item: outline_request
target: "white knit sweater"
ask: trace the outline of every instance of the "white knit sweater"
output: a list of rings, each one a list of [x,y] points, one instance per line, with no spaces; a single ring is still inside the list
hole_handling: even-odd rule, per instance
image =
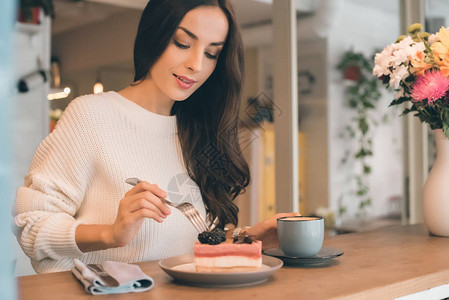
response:
[[[145,109],[114,92],[108,92],[103,94],[82,96],[71,102],[54,130],[39,146],[33,158],[29,173],[25,178],[25,185],[17,190],[14,223],[18,240],[25,253],[31,258],[32,265],[38,273],[71,270],[73,257],[87,263],[96,263],[106,260],[133,262],[155,260],[191,252],[198,233],[184,215],[175,209],[162,223],[146,219],[136,237],[124,247],[86,253],[82,253],[76,245],[74,234],[78,224],[114,224],[119,203],[131,186],[125,183],[126,178],[135,177],[157,184],[168,193],[167,199],[175,203],[188,201],[195,205],[204,218],[205,209],[198,186],[187,175],[180,149],[176,126],[176,117],[158,115]]]

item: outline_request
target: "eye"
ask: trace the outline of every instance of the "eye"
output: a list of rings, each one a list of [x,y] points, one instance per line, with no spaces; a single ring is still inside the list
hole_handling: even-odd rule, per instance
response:
[[[175,40],[173,40],[174,44],[179,48],[182,49],[186,49],[190,48],[190,46],[182,44]]]
[[[210,59],[217,59],[218,57],[218,55],[213,55],[207,52],[205,52],[206,57]]]

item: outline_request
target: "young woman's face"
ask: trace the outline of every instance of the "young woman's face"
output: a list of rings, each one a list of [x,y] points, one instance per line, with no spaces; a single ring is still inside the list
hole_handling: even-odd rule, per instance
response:
[[[170,99],[177,101],[186,99],[202,85],[214,71],[218,57],[226,39],[228,31],[228,22],[226,17],[222,10],[218,7],[208,6],[201,6],[187,13],[182,20],[167,48],[155,64],[150,71],[150,77],[154,82],[158,89]]]

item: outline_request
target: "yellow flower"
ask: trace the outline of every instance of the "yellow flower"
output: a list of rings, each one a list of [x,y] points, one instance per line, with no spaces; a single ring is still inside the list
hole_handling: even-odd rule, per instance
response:
[[[431,45],[431,48],[433,52],[434,61],[439,67],[444,76],[449,76],[449,31],[445,27],[441,27],[440,31],[436,34],[440,40],[439,42],[436,42]]]
[[[435,42],[431,47],[433,51],[439,53],[437,54],[442,54],[447,53],[447,52],[449,48],[449,32],[446,28],[442,27],[441,27],[440,31],[436,34],[440,40],[439,42]]]
[[[402,35],[398,37],[395,43],[397,43],[403,40],[406,36],[407,35]]]
[[[423,26],[419,23],[415,23],[411,25],[408,28],[407,32],[411,34],[413,34],[422,30]]]
[[[417,35],[420,39],[427,40],[430,35],[428,32],[419,32]]]

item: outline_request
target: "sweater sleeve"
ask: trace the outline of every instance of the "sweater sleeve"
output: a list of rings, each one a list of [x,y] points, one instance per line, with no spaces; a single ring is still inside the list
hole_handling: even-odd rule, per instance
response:
[[[26,254],[33,260],[41,260],[45,258],[60,259],[66,257],[79,257],[83,255],[77,246],[75,240],[75,231],[78,225],[83,223],[74,218],[82,202],[93,172],[92,135],[93,128],[89,126],[91,115],[83,98],[74,99],[67,108],[51,134],[44,139],[37,149],[33,157],[29,172],[25,177],[24,186],[18,188],[13,212],[14,218],[13,227],[19,243]]]

